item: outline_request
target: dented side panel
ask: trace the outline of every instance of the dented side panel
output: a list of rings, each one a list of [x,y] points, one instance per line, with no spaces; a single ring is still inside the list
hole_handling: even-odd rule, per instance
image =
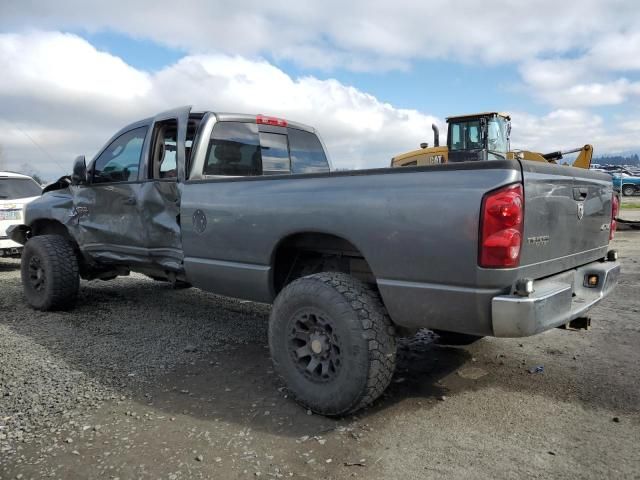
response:
[[[182,263],[183,258],[180,225],[179,193],[178,184],[174,181],[151,181],[143,183],[140,192],[140,203],[144,206],[141,212],[141,217],[146,235],[146,245],[150,259],[153,263],[163,266],[166,270],[177,271],[181,272],[183,268]]]
[[[142,220],[139,198],[141,184],[137,182],[124,182],[120,183],[72,187],[75,191],[73,215],[77,216],[77,226],[79,243],[81,250],[90,252],[92,256],[101,261],[110,259],[112,252],[116,261],[133,260],[141,261],[144,256],[145,240],[145,230]]]

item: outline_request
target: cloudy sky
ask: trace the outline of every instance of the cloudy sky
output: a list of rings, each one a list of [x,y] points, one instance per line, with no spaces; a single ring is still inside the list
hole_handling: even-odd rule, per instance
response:
[[[432,142],[430,123],[442,126],[447,115],[487,110],[507,111],[513,115],[513,146],[548,151],[594,143],[596,155],[640,150],[640,7],[636,0],[540,0],[532,3],[513,0],[348,1],[194,0],[185,2],[114,0],[96,3],[79,0],[2,0],[0,7],[0,142],[4,166],[17,169],[28,163],[49,179],[68,172],[74,155],[92,155],[122,125],[171,107],[189,104],[213,110],[277,115],[315,125],[326,141],[335,166],[349,168],[386,166],[393,155],[416,147],[422,141]]]

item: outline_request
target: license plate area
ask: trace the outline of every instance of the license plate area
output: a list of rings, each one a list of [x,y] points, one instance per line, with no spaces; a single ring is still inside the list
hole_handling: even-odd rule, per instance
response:
[[[0,220],[20,220],[21,216],[21,211],[19,210],[0,210]]]

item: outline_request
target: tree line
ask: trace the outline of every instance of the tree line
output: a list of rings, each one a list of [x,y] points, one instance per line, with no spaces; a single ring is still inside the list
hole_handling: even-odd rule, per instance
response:
[[[627,165],[640,166],[640,159],[638,153],[627,156],[618,155],[612,156],[607,155],[592,158],[592,164],[609,165]]]

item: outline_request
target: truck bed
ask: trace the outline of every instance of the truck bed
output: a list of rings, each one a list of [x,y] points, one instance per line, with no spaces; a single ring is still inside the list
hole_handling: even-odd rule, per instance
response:
[[[270,302],[277,293],[273,286],[273,258],[279,244],[294,235],[310,232],[326,234],[344,239],[362,254],[372,271],[386,306],[395,322],[402,326],[448,329],[483,335],[492,334],[491,299],[497,295],[510,293],[516,280],[524,277],[539,279],[606,257],[609,231],[600,229],[611,220],[611,185],[606,176],[573,168],[523,161],[491,161],[462,163],[398,169],[382,169],[321,174],[243,178],[206,179],[189,181],[182,185],[181,215],[185,270],[190,281],[198,287],[226,295]],[[478,266],[478,245],[480,212],[483,196],[488,192],[515,182],[523,182],[525,200],[524,231],[520,267],[500,269],[486,269]],[[578,220],[574,189],[586,191],[583,219]],[[195,218],[206,218],[206,230],[197,231]]]

